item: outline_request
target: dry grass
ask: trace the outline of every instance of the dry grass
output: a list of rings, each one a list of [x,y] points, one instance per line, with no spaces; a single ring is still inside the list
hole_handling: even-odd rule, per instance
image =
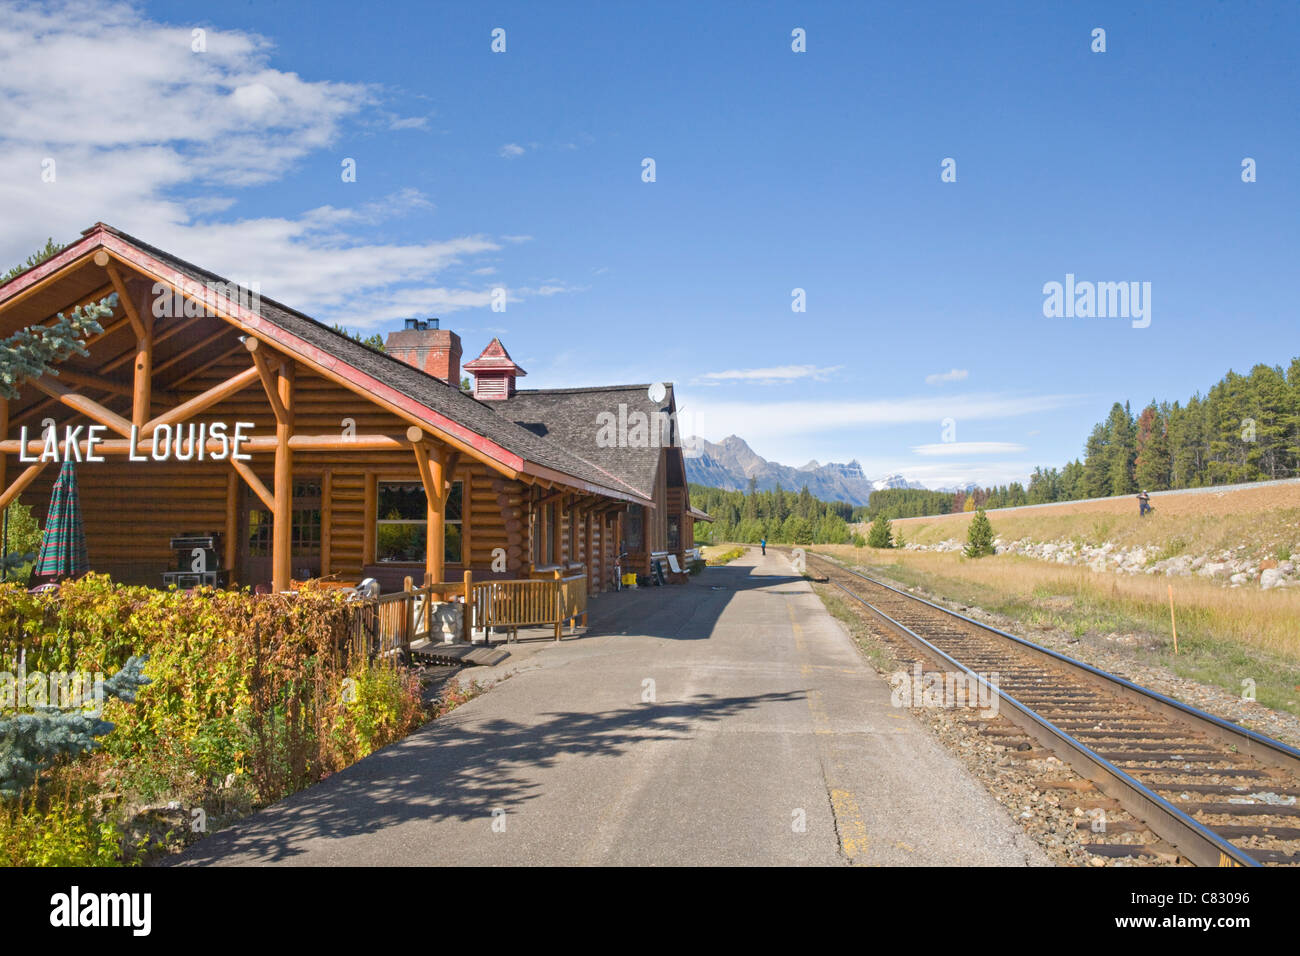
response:
[[[1036,541],[1074,541],[1096,547],[1109,540],[1119,547],[1153,547],[1175,553],[1205,554],[1245,546],[1243,556],[1274,556],[1286,550],[1300,557],[1300,484],[1222,492],[1162,494],[1152,499],[1157,513],[1140,519],[1135,498],[1123,497],[1083,503],[1070,502],[1034,508],[1004,509],[987,513],[996,533],[1006,542],[1027,538]],[[928,545],[949,539],[965,540],[971,513],[895,520],[893,526],[903,531],[908,542]]]
[[[744,554],[747,549],[747,545],[726,542],[709,545],[701,546],[701,555],[709,566],[724,565]]]
[[[969,559],[954,553],[887,551],[846,546],[820,546],[816,549],[851,563],[892,564],[916,572],[933,581],[932,588],[942,593],[944,580],[972,583],[1014,604],[1041,605],[1059,609],[1081,606],[1121,615],[1148,626],[1155,633],[1169,635],[1169,587],[1172,583],[1180,638],[1199,636],[1235,642],[1300,662],[1300,590],[1230,589],[1203,579],[1120,575],[1011,555]]]

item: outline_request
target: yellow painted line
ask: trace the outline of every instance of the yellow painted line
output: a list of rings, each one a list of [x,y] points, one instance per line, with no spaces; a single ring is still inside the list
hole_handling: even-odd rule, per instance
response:
[[[850,861],[866,854],[869,842],[865,823],[855,796],[850,791],[837,787],[832,781],[826,780],[841,851]],[[805,697],[813,719],[814,735],[833,735],[830,719],[825,709],[821,691],[809,688]],[[787,608],[797,649],[802,659],[807,652],[803,639],[802,630],[795,617],[793,605],[787,602]],[[838,770],[843,770],[843,766],[834,753],[823,744],[823,752]],[[804,659],[801,663],[801,675],[810,677],[814,668]]]
[[[866,854],[869,842],[865,825],[857,801],[850,792],[834,788],[830,793],[833,812],[842,852],[851,860]]]

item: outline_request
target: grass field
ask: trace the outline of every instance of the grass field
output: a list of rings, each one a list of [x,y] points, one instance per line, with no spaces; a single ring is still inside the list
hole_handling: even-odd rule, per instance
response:
[[[1000,510],[988,513],[996,534],[1009,543],[1026,537],[1036,541],[1074,541],[1094,547],[1110,541],[1118,547],[1154,547],[1165,553],[1209,554],[1243,547],[1242,556],[1269,557],[1300,556],[1300,483],[1230,491],[1160,494],[1152,499],[1156,513],[1139,519],[1136,499],[1127,497],[1079,503],[1069,502],[1049,506]],[[964,540],[972,513],[896,520],[892,527],[903,532],[908,543],[933,544],[949,539]]]
[[[1119,575],[1008,554],[971,560],[955,553],[884,550],[846,546],[817,546],[814,550],[876,572],[906,586],[920,586],[951,604],[973,605],[1034,627],[1059,628],[1082,640],[1101,641],[1115,634],[1135,637],[1130,646],[1134,654],[1167,667],[1175,673],[1240,694],[1242,679],[1254,679],[1260,703],[1300,714],[1300,590],[1229,589],[1203,579]],[[1173,585],[1180,654],[1173,655],[1168,586]]]

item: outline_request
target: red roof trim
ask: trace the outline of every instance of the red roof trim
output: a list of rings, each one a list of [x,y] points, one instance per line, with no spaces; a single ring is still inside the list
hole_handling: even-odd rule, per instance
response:
[[[562,475],[575,488],[618,498],[631,499],[627,493],[603,487],[529,461],[423,404],[298,337],[221,295],[226,315],[246,331],[258,334],[295,353],[310,364],[335,372],[342,366],[352,374],[348,381],[374,396],[466,444],[511,471],[536,476]],[[184,279],[162,263],[113,232],[102,223],[96,223],[83,237],[58,254],[0,287],[4,292],[0,305],[49,275],[85,256],[97,247],[102,247],[162,282],[170,284],[172,279]]]

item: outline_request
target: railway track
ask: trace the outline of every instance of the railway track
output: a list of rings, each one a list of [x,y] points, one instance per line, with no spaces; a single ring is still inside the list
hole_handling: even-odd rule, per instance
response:
[[[996,717],[974,720],[979,730],[1010,746],[1059,757],[1106,797],[1091,803],[1126,811],[1137,822],[1119,821],[1101,830],[1103,841],[1116,829],[1136,835],[1133,843],[1090,843],[1088,851],[1107,856],[1178,856],[1200,866],[1300,866],[1300,751],[1143,687],[880,582],[819,555],[809,554],[826,570],[828,581],[855,601],[868,617],[914,654],[923,674],[936,672],[996,698]],[[941,688],[938,677],[924,678]]]

